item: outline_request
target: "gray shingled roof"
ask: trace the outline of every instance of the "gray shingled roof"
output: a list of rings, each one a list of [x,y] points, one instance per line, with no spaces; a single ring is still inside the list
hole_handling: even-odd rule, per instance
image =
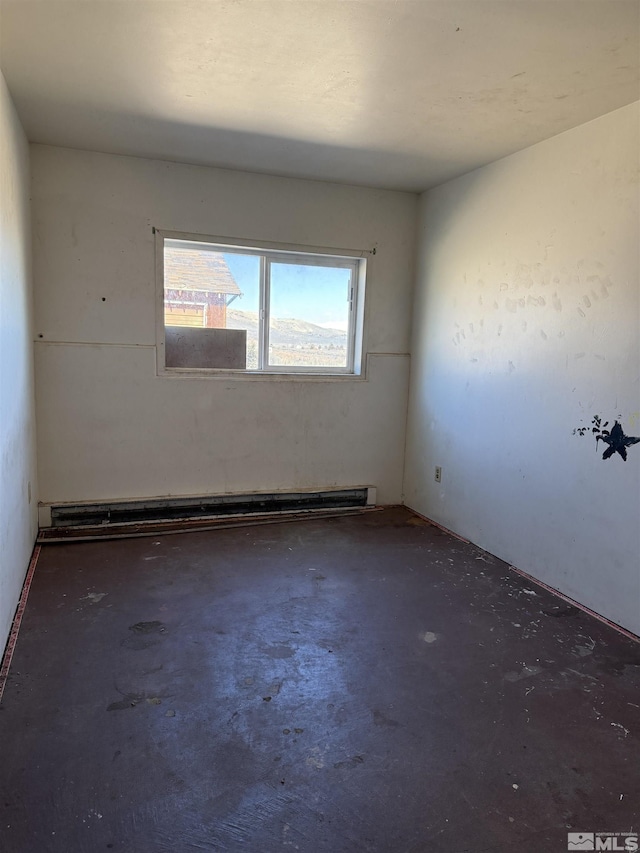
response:
[[[241,291],[226,262],[222,253],[213,251],[165,245],[164,252],[164,272],[165,280],[164,285],[166,290],[193,290],[227,294],[240,295]]]

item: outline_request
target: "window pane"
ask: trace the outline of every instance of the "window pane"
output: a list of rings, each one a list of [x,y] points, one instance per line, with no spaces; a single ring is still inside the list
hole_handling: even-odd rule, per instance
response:
[[[227,327],[231,329],[246,329],[246,342],[247,354],[246,369],[255,370],[259,368],[259,336],[258,332],[260,299],[260,258],[254,255],[243,255],[235,253],[224,253],[224,257],[231,272],[241,289],[241,296],[227,309]]]
[[[260,259],[256,256],[213,250],[206,244],[176,240],[166,240],[164,248],[164,306],[166,334],[166,358],[168,367],[237,367],[258,369],[258,328]],[[202,330],[221,329],[246,331],[246,346],[242,335],[188,332],[180,333],[171,330],[175,327],[188,327]],[[190,350],[189,363],[185,362],[184,347]],[[242,350],[240,361],[236,351],[239,344]]]
[[[269,346],[269,364],[275,366],[345,368],[349,365],[347,348],[350,313],[349,299],[351,284],[351,269],[280,262],[273,262],[270,266]]]

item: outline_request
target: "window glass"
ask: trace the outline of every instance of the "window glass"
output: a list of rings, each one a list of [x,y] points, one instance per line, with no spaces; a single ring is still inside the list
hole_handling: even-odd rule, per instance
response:
[[[355,362],[360,370],[360,352],[355,353],[355,341],[361,348],[363,300],[357,296],[363,293],[365,261],[361,258],[280,249],[260,249],[209,241],[205,238],[189,239],[157,232],[163,321],[159,328],[159,369],[226,370],[252,372],[353,373]]]
[[[275,262],[270,264],[268,360],[270,365],[305,367],[334,367],[347,368],[352,269],[304,264]]]

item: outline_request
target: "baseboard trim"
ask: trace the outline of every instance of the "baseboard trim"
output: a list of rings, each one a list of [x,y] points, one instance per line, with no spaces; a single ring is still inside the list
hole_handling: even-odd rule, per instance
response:
[[[610,620],[583,604],[517,567],[503,560],[510,570],[524,578],[529,582],[542,588],[564,601],[612,628],[626,637],[636,642],[640,642],[640,637],[622,626]],[[502,559],[475,544],[419,512],[409,506],[405,505],[410,511],[428,523],[466,544],[470,544],[486,552],[496,559]]]
[[[39,544],[36,544],[32,553],[27,572],[23,585],[7,642],[0,664],[0,703],[1,703],[6,683],[8,678],[13,655],[15,649],[22,620],[25,610],[33,577],[41,549]]]
[[[640,637],[622,626],[610,620],[576,600],[554,588],[526,572],[513,565],[509,565],[510,570],[524,578],[529,582],[538,586],[553,594],[564,601],[596,619],[601,622],[615,629],[629,639],[640,642]]]

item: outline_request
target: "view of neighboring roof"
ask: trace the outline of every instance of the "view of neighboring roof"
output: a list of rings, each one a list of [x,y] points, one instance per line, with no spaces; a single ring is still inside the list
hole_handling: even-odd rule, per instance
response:
[[[175,246],[167,242],[164,249],[164,267],[165,289],[187,291],[192,290],[238,295],[242,293],[229,268],[222,253],[198,247]]]

